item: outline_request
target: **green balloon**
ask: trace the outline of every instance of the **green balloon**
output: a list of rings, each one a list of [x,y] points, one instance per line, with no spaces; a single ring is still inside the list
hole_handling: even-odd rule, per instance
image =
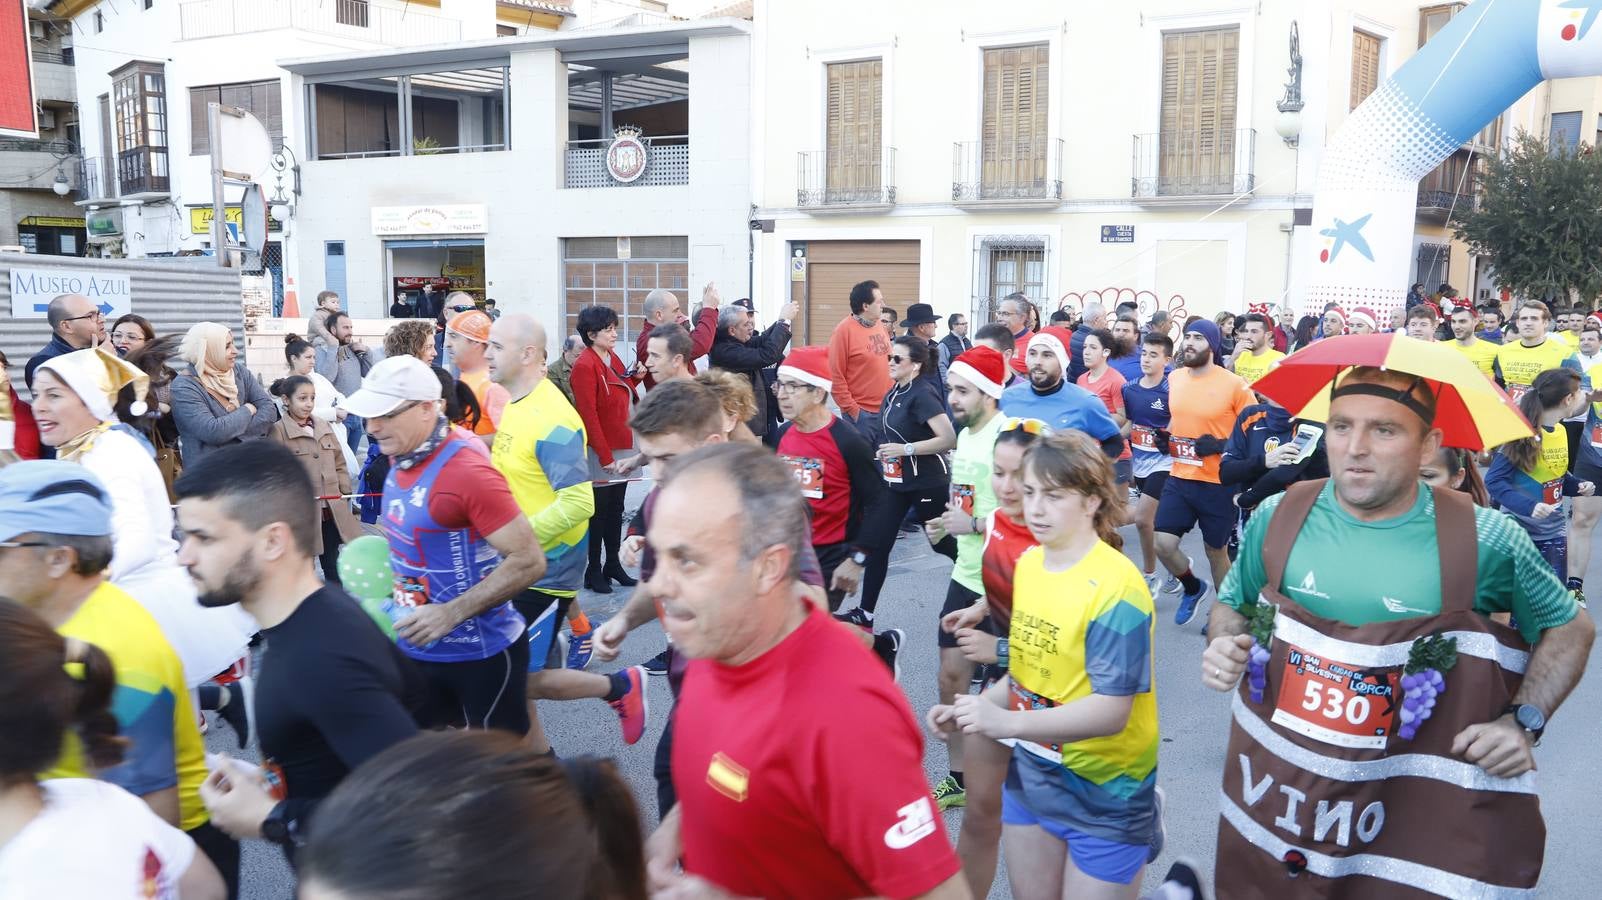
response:
[[[395,637],[392,620],[384,606],[392,599],[394,579],[387,540],[377,535],[364,535],[344,545],[339,555],[338,570],[345,590],[357,599],[362,608],[392,641]]]

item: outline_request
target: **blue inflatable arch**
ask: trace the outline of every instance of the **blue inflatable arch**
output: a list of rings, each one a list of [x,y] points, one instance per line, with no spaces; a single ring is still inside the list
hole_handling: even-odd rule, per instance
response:
[[[1465,8],[1353,111],[1327,147],[1317,178],[1312,221],[1315,232],[1304,304],[1306,314],[1319,315],[1327,302],[1369,307],[1383,316],[1403,304],[1409,280],[1418,181],[1544,79],[1602,74],[1602,0],[1478,0]]]

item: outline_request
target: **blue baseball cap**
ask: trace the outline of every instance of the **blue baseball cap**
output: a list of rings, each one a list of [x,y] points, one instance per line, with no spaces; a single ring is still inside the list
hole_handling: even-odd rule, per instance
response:
[[[56,460],[38,460],[15,463],[0,469],[0,540],[9,540],[26,533],[37,533],[76,536],[106,536],[112,533],[112,505],[104,484],[86,468],[75,463]]]

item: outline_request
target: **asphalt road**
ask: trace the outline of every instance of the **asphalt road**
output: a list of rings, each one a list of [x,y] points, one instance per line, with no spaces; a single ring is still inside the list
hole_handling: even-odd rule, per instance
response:
[[[1157,681],[1161,735],[1159,782],[1166,794],[1167,850],[1147,871],[1147,888],[1152,888],[1173,859],[1183,856],[1198,865],[1210,885],[1228,721],[1228,697],[1203,688],[1198,677],[1205,609],[1191,625],[1181,629],[1171,621],[1177,597],[1164,594],[1157,599]],[[1602,708],[1602,679],[1594,675],[1583,681],[1557,716],[1538,750],[1543,810],[1548,834],[1540,896],[1562,898],[1597,896],[1591,868],[1596,837],[1594,787],[1583,787],[1593,775],[1598,734],[1597,711]],[[881,628],[904,628],[910,639],[901,656],[903,687],[919,716],[936,701],[937,655],[933,636],[949,576],[949,565],[920,538],[903,535],[896,548],[876,621]],[[634,747],[623,746],[614,715],[602,701],[543,702],[540,717],[558,752],[565,756],[592,754],[614,757],[634,789],[647,830],[657,822],[651,760],[670,700],[665,678],[652,678],[649,685],[652,719],[646,735]],[[245,842],[243,882],[246,900],[282,900],[293,896],[293,878],[277,849],[259,842]],[[660,629],[654,622],[631,634],[619,663],[636,664],[650,658],[665,645]],[[603,620],[618,609],[627,595],[619,590],[606,597],[585,592],[580,600],[593,621]],[[947,769],[944,746],[929,740],[924,761],[932,786]],[[209,734],[207,749],[238,754],[230,729],[219,724]],[[1594,556],[1587,580],[1602,591],[1602,554]],[[1009,898],[1004,859],[991,898]],[[1196,560],[1204,559],[1198,535],[1186,537],[1183,547]],[[948,829],[954,842],[961,812],[946,812]],[[1138,545],[1132,528],[1125,528],[1127,550],[1138,557]],[[636,484],[630,492],[630,508],[637,504],[642,488]]]

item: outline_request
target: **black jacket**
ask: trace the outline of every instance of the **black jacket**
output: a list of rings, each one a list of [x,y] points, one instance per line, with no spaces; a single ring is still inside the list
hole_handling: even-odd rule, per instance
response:
[[[26,362],[24,374],[27,387],[31,390],[36,370],[41,365],[58,356],[73,352],[79,348],[73,347],[58,335],[54,335],[48,344]]]
[[[776,322],[765,331],[744,342],[740,341],[720,328],[706,357],[712,366],[745,376],[750,382],[756,406],[756,413],[747,424],[753,434],[761,438],[766,431],[769,397],[761,372],[766,368],[777,364],[783,360],[791,335],[789,326],[781,322]]]

